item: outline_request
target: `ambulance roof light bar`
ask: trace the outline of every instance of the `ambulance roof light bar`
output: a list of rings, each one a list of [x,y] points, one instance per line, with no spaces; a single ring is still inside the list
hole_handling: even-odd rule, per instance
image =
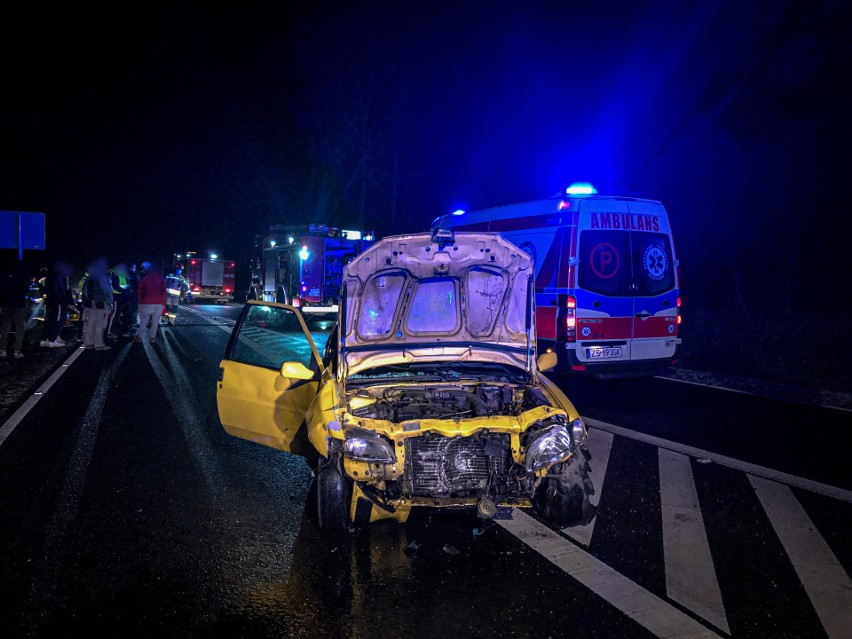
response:
[[[593,195],[597,193],[597,189],[590,183],[586,182],[575,182],[565,189],[566,194],[575,196],[582,195]]]

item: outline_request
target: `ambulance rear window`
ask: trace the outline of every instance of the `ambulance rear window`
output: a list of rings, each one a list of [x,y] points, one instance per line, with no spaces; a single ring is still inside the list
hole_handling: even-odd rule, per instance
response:
[[[635,283],[635,295],[640,296],[652,296],[661,294],[673,289],[675,285],[674,268],[670,239],[666,234],[642,232],[631,232],[632,241],[633,271]]]
[[[579,287],[590,292],[608,296],[628,296],[633,293],[629,290],[631,280],[630,233],[626,231],[610,230],[585,230],[580,234],[579,259],[577,270]]]

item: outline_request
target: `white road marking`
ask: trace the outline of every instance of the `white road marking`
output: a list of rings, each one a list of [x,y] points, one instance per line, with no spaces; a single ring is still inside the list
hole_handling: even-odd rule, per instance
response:
[[[694,482],[689,457],[666,449],[658,449],[661,510],[666,582],[666,591],[669,598],[681,604],[730,635],[729,628]]]
[[[812,603],[829,637],[849,637],[852,632],[852,581],[812,522],[790,488],[776,482],[749,475],[749,479],[765,511]]]
[[[591,470],[590,475],[596,493],[590,496],[589,500],[595,507],[599,504],[607,469],[613,439],[613,435],[600,429],[590,429],[588,438],[587,446],[592,456],[590,463]],[[597,517],[586,525],[567,528],[564,532],[577,541],[588,547],[592,538]]]
[[[29,603],[30,614],[48,615],[55,596],[60,570],[68,548],[67,539],[68,528],[76,519],[95,443],[102,423],[103,411],[108,394],[118,371],[132,347],[132,342],[122,348],[106,370],[101,375],[82,419],[62,487],[50,520],[45,529],[45,544],[32,585]]]
[[[7,420],[0,429],[0,446],[4,443],[7,438],[45,394],[68,369],[73,362],[80,356],[84,350],[81,346],[73,352],[64,362]]]
[[[212,317],[200,311],[184,306],[180,306],[181,309],[204,319],[210,322],[212,326],[215,326],[221,329],[230,335],[236,322],[227,318]],[[215,323],[212,321],[215,319],[221,322],[227,321],[231,324]]]
[[[594,419],[584,417],[585,423],[589,426],[655,446],[684,454],[693,457],[708,459],[715,463],[771,480],[834,498],[847,503],[852,503],[852,492],[843,489],[838,487],[803,478],[779,471],[679,443],[638,432]]]
[[[802,400],[786,398],[779,398],[767,394],[759,393],[699,382],[668,377],[659,375],[653,377],[657,379],[679,383],[704,387],[734,393],[741,394],[787,402],[836,410],[847,412],[852,412],[852,408],[813,402]]]
[[[176,339],[174,335],[169,335],[164,341],[162,349],[155,349],[147,341],[142,344],[154,372],[164,391],[165,395],[183,435],[193,461],[200,469],[208,486],[215,494],[219,494],[223,487],[223,477],[228,476],[221,469],[213,448],[210,444],[205,430],[205,426],[200,416],[205,414],[196,403],[196,397],[189,381],[190,377],[175,354],[171,342]],[[168,370],[161,360],[164,354],[172,370]]]
[[[640,586],[557,533],[520,510],[516,509],[512,511],[512,519],[497,519],[497,523],[590,590],[658,637],[689,637],[693,639],[703,637],[718,637],[719,635],[665,601]]]

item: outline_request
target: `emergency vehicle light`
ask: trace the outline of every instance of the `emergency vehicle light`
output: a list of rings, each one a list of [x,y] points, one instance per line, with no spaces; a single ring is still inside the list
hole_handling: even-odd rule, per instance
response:
[[[270,240],[270,247],[273,247],[273,249],[276,245],[276,241],[274,240]]]
[[[291,236],[289,236],[288,239],[288,243],[290,244],[294,243],[294,238]]]
[[[453,217],[454,216],[461,216],[465,214],[467,212],[466,211],[462,209],[458,209],[452,212]]]
[[[310,253],[307,246],[305,245],[304,244],[299,252],[299,256],[301,260],[306,260],[310,257]]]
[[[342,232],[346,239],[351,240],[358,240],[362,239],[362,235],[361,231],[343,230]]]
[[[590,195],[595,194],[598,192],[591,183],[585,182],[574,182],[566,190],[566,194],[571,195]]]
[[[210,256],[210,258],[214,260],[218,258],[218,255],[214,253],[211,253]]]

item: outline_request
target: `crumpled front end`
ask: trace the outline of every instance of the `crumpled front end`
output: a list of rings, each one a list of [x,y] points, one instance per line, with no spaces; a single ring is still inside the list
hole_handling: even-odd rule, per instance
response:
[[[356,482],[352,509],[353,519],[357,521],[369,513],[369,520],[387,517],[403,520],[412,506],[449,507],[477,507],[481,516],[491,517],[499,506],[531,507],[543,479],[553,473],[559,474],[584,443],[587,434],[582,420],[550,405],[538,389],[530,386],[507,384],[480,384],[467,387],[437,384],[417,387],[379,387],[361,391],[350,399],[350,409],[343,421],[343,471]]]

